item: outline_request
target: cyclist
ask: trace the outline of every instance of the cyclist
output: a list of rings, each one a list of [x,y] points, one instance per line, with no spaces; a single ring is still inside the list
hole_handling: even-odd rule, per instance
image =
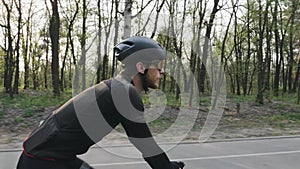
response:
[[[114,51],[118,60],[123,64],[122,71],[115,77],[101,82],[85,90],[51,113],[40,126],[35,129],[25,140],[23,144],[23,151],[20,157],[16,169],[91,169],[92,167],[76,156],[87,152],[91,146],[99,141],[110,132],[119,124],[123,126],[130,141],[141,153],[146,162],[154,169],[179,169],[184,167],[184,162],[171,162],[164,151],[160,148],[152,137],[151,133],[143,116],[144,108],[140,94],[141,91],[146,91],[150,88],[156,89],[159,85],[159,81],[164,72],[163,67],[163,62],[166,57],[165,53],[159,43],[149,38],[143,37],[132,37],[125,40],[115,46]]]

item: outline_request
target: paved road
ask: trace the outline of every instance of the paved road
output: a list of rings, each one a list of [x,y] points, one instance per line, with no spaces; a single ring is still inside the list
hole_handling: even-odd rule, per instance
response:
[[[186,169],[299,169],[300,163],[300,137],[282,137],[278,138],[269,138],[265,139],[225,141],[205,143],[186,143],[180,144],[168,152],[169,157],[173,160],[183,160],[186,164]],[[140,158],[132,158],[116,156],[113,152],[119,151],[118,153],[129,156],[134,156],[139,157],[139,154],[133,146],[117,146],[113,147],[109,147],[104,150],[100,148],[91,148],[88,153],[80,157],[89,163],[97,169],[132,169],[151,168]],[[15,168],[16,162],[21,152],[19,150],[7,151],[0,150],[0,169],[11,169]],[[169,145],[161,145],[165,147]]]

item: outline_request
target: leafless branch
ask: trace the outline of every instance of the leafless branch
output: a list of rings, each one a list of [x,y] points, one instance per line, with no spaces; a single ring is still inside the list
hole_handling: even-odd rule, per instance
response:
[[[7,29],[8,28],[7,25],[0,24],[0,27],[2,27]]]
[[[139,15],[139,14],[143,12],[143,10],[154,0],[149,0],[145,6],[141,8],[141,10],[136,14],[131,17],[134,18]]]

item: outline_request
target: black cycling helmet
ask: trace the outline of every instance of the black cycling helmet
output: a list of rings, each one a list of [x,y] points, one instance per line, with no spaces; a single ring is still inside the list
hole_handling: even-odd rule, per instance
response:
[[[145,64],[146,66],[144,73],[138,73],[142,79],[142,83],[144,91],[147,92],[148,90],[148,84],[146,75],[148,71],[148,66],[152,64],[154,64],[158,66],[157,68],[160,69],[159,66],[161,62],[166,59],[166,54],[161,45],[156,41],[146,37],[136,36],[124,40],[118,44],[114,47],[114,53],[118,60],[121,61],[124,65],[123,69],[124,68],[128,74],[133,75],[137,73],[135,67],[136,63],[141,62]]]
[[[140,61],[144,63],[147,63],[152,62],[156,60],[165,60],[166,56],[165,52],[160,44],[156,41],[146,37],[136,36],[124,40],[118,44],[114,47],[114,51],[118,60],[125,64],[134,64]]]

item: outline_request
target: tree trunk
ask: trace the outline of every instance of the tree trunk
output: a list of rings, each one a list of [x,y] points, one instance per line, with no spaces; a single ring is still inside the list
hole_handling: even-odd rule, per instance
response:
[[[124,18],[124,30],[123,39],[129,38],[131,35],[131,28],[132,24],[131,26],[132,14],[132,5],[133,1],[131,0],[125,0]]]
[[[282,39],[280,41],[280,62],[282,69],[281,71],[282,75],[283,92],[283,93],[287,92],[287,80],[285,70],[285,66],[286,68],[284,57],[285,57],[284,53],[285,39],[287,33],[288,27],[288,26],[290,23],[291,19],[288,19],[288,21],[284,27],[284,21],[283,23],[284,18],[282,8],[280,14],[281,24],[281,35]]]
[[[118,14],[119,1],[115,1],[115,17],[114,15],[115,20],[115,24],[114,28],[115,26],[114,40],[114,44],[115,46],[118,42],[119,27]],[[115,72],[116,65],[117,63],[116,64],[116,59],[115,57],[111,58],[113,59],[112,62],[112,68],[111,77],[113,77]]]
[[[298,4],[296,0],[294,0],[292,1],[292,5],[291,22],[290,27],[289,32],[290,30],[289,43],[289,61],[288,65],[289,65],[288,84],[288,89],[289,93],[291,93],[296,92],[295,88],[297,87],[293,88],[293,68],[295,63],[294,58],[294,30],[295,32],[294,26],[295,20],[296,10],[298,10],[297,5]]]
[[[300,84],[298,81],[298,96],[297,103],[300,104]],[[299,60],[298,69],[299,70],[300,65],[300,61]],[[296,73],[299,73],[296,75],[300,76],[300,71]]]
[[[203,53],[201,69],[199,74],[200,78],[199,87],[201,92],[203,93],[205,89],[204,88],[205,81],[206,77],[206,62],[208,55],[209,49],[208,51],[209,45],[210,40],[211,32],[213,25],[216,14],[219,10],[219,4],[218,6],[219,0],[214,0],[214,4],[212,12],[211,12],[209,21],[207,25],[205,37],[205,40],[203,48]]]
[[[114,1],[112,1],[111,4],[111,10],[108,23],[107,24],[109,25],[105,25],[105,36],[104,49],[104,53],[102,67],[102,80],[103,80],[107,79],[109,74],[109,69],[108,71],[109,67],[108,65],[109,61],[108,52],[109,51],[108,46],[108,42],[110,37],[109,37],[111,32],[111,28],[113,23],[113,13]]]
[[[298,61],[296,75],[295,80],[293,86],[293,92],[296,92],[298,87],[299,80],[300,70],[300,58]],[[298,55],[296,57],[300,56],[299,55],[299,52]]]
[[[265,74],[265,82],[264,89],[268,91],[270,90],[271,71],[271,67],[272,55],[271,50],[272,34],[272,23],[269,23],[269,19],[267,17],[266,22],[266,50],[265,69],[266,69]]]
[[[60,20],[58,11],[58,7],[57,0],[50,0],[52,5],[52,16],[50,22],[50,33],[52,52],[52,60],[51,64],[52,80],[53,92],[54,96],[60,96],[60,92],[59,71],[59,36]]]
[[[200,47],[199,43],[200,39],[199,41],[200,36],[198,36],[198,32],[200,32],[201,28],[200,29],[198,28],[202,23],[198,25],[197,24],[196,13],[198,9],[200,14],[201,14],[201,6],[200,3],[202,3],[198,1],[193,10],[192,15],[192,22],[194,26],[192,28],[192,33],[193,37],[191,43],[190,65],[191,73],[189,77],[189,83],[187,83],[191,85],[190,91],[189,104],[190,107],[192,104],[194,89],[194,87],[198,87],[199,86],[194,86],[194,84],[193,82],[195,77],[194,77],[196,69],[197,52],[198,52]],[[201,16],[203,15],[199,15]]]
[[[168,36],[170,44],[170,49],[174,50],[175,48],[175,53],[176,51],[178,55],[177,43],[176,41],[177,41],[174,28],[175,8],[175,1],[173,1],[170,3],[169,10],[170,18],[169,16],[170,32],[170,36]],[[174,60],[172,59],[170,64],[175,66],[172,66],[170,71],[171,79],[170,92],[175,92],[175,87],[178,91],[178,86],[176,86],[175,74],[176,70],[176,69],[180,69],[177,63],[173,63],[177,60],[176,59]],[[180,83],[179,81],[176,82]],[[180,78],[179,76],[178,78]]]
[[[45,37],[46,45],[45,53],[46,52],[45,56],[45,60],[44,75],[44,85],[45,89],[48,89],[48,75],[49,59],[49,41],[47,37]]]
[[[165,0],[163,0],[159,6],[160,7],[157,7],[155,20],[154,29],[152,32],[151,37],[152,38],[155,36],[157,28],[158,20],[159,15],[161,10],[162,10],[163,7],[165,2],[167,1]]]
[[[39,53],[38,52],[38,46],[37,42],[34,42],[34,45],[32,49],[33,49],[31,57],[31,62],[32,60],[31,65],[32,71],[31,76],[32,74],[33,88],[35,90],[37,90],[38,86],[38,81],[37,83],[38,79],[37,80],[38,69],[37,71],[38,65],[39,64],[36,60],[36,56],[37,57]]]
[[[169,22],[167,30],[164,31],[166,31],[165,34],[160,34],[158,35],[158,39],[162,39],[163,43],[161,42],[160,42],[164,47],[167,51],[169,49],[170,41],[169,33],[170,29],[170,22]],[[161,90],[166,91],[167,80],[167,76],[165,76],[167,75],[163,76],[162,83],[161,82],[162,88],[163,89]],[[168,62],[171,60],[171,56],[170,58],[167,58],[164,65],[164,70],[166,70],[167,65],[171,63]],[[172,80],[172,77],[171,78]]]
[[[181,73],[183,73],[183,82],[186,83],[187,81],[186,75],[185,72],[181,72],[181,70],[183,67],[181,58],[182,58],[183,35],[184,24],[185,22],[186,13],[187,12],[183,12],[183,16],[182,17],[180,34],[179,41],[179,46],[177,43],[177,39],[174,37],[176,37],[174,25],[175,23],[173,22],[175,22],[173,17],[171,19],[171,24],[173,44],[176,52],[177,57],[176,62],[177,67],[176,78],[178,84],[176,88],[176,98],[178,101],[181,92],[180,89],[180,83],[182,82],[181,77]],[[186,10],[186,0],[184,0],[184,11]],[[175,12],[174,7],[171,14],[173,16],[174,12]],[[172,6],[176,6],[175,2]],[[184,84],[185,87],[188,85]]]
[[[236,94],[239,95],[241,94],[240,86],[240,82],[241,72],[240,73],[241,67],[241,60],[239,49],[238,35],[238,31],[237,16],[236,11],[233,11],[234,15],[234,48],[236,60],[236,64],[235,77],[236,80],[235,80],[237,88]]]
[[[21,38],[22,20],[22,13],[21,0],[20,0],[17,2],[16,0],[14,1],[17,8],[19,14],[18,19],[18,25],[17,27],[18,31],[17,36],[17,40],[15,48],[16,54],[16,59],[15,64],[16,68],[14,82],[14,87],[13,92],[16,94],[20,93],[19,92],[19,88],[18,90],[19,84],[19,66],[20,50],[20,42]]]
[[[247,31],[247,53],[245,61],[244,73],[243,84],[242,82],[243,90],[243,95],[246,96],[248,91],[248,86],[249,70],[251,54],[251,30],[250,26],[251,22],[250,17],[250,10],[251,12],[250,5],[250,0],[247,0]]]
[[[66,66],[66,61],[68,53],[69,47],[69,39],[67,38],[65,53],[62,61],[62,65],[60,73],[61,73],[60,80],[61,78],[60,83],[60,89],[63,93],[66,84],[65,83],[64,77],[65,73],[64,70]]]
[[[257,72],[258,77],[257,88],[258,88],[256,102],[263,104],[263,73],[264,75],[263,68],[263,57],[262,48],[263,38],[262,23],[262,19],[260,16],[259,21],[259,27],[260,31],[259,36],[259,44],[257,45],[257,49],[258,69],[258,74]],[[262,9],[261,7],[259,8]],[[260,5],[261,6],[261,2]]]
[[[251,74],[249,84],[249,88],[247,94],[248,95],[250,95],[251,91],[252,93],[253,82],[254,84],[253,80],[254,82],[254,77],[257,70],[258,69],[254,66],[254,68]],[[253,59],[254,57],[253,61],[253,65],[257,65],[256,64],[256,56],[254,53]]]
[[[256,102],[260,103],[258,104],[263,104],[264,102],[263,91],[264,73],[264,67],[263,63],[264,59],[263,54],[263,47],[264,31],[265,25],[264,25],[266,17],[265,15],[262,15],[263,9],[261,0],[259,0],[259,10],[260,14],[259,21],[259,32],[258,37],[259,35],[259,41],[257,47],[257,57],[258,61],[257,65],[258,69],[258,73],[257,71],[258,77],[257,86],[258,88]],[[266,14],[266,11],[263,12]]]
[[[28,14],[26,15],[28,15],[26,23],[26,31],[27,33],[25,38],[26,39],[22,38],[22,46],[23,52],[22,52],[24,63],[24,85],[23,89],[25,89],[29,88],[29,78],[30,74],[29,73],[30,69],[29,65],[30,61],[29,54],[31,52],[29,52],[31,40],[32,32],[30,31],[31,27],[31,19],[32,11],[33,1],[31,1],[29,5]]]
[[[195,63],[196,61],[196,70],[197,74],[196,78],[198,86],[198,91],[201,92],[201,88],[200,84],[201,78],[201,57],[203,54],[203,53],[200,48],[201,33],[202,27],[204,22],[207,5],[206,1],[203,6],[202,2],[198,2],[200,3],[199,10],[199,15],[198,32],[196,44],[196,51],[198,58],[197,56]]]
[[[278,14],[278,0],[275,0],[275,7],[273,15],[274,32],[275,36],[275,52],[276,56],[275,67],[275,71],[274,86],[273,91],[274,89],[274,95],[277,96],[279,95],[279,89],[280,71],[280,67],[281,65],[279,55],[279,42],[280,40],[278,26],[278,18],[277,20]]]
[[[297,103],[300,104],[300,83],[298,83],[298,96]]]
[[[4,84],[6,92],[7,93],[9,94],[12,99],[13,96],[13,90],[12,86],[13,76],[14,67],[13,52],[13,44],[12,46],[13,41],[11,25],[11,20],[12,4],[10,4],[10,6],[3,0],[2,0],[7,12],[6,18],[7,26],[6,24],[6,29],[8,45],[6,50],[5,65],[5,71]]]
[[[87,9],[86,0],[83,0],[83,9],[82,18],[83,16],[82,25],[82,32],[80,40],[81,48],[81,54],[80,65],[82,66],[81,73],[82,82],[81,85],[81,90],[85,90],[86,88],[86,52],[86,25],[87,13]]]
[[[101,79],[101,57],[103,56],[101,56],[102,34],[102,22],[101,5],[101,0],[98,0],[97,2],[98,18],[98,32],[97,34],[98,38],[97,55],[97,69],[96,82],[97,84],[100,83]]]
[[[68,21],[69,22],[67,27],[68,31],[67,36],[67,42],[66,46],[65,53],[62,65],[61,72],[61,89],[63,92],[64,88],[68,85],[64,84],[64,69],[66,65],[66,61],[69,51],[69,47],[71,47],[71,54],[73,57],[73,59],[77,59],[75,58],[74,49],[72,35],[72,33],[74,25],[75,20],[79,12],[79,2],[77,1],[75,1],[76,5],[76,7],[73,15],[71,19],[69,19],[66,15],[66,17]],[[69,68],[69,78],[71,83],[71,79],[72,79],[70,74],[72,74],[71,71],[72,73],[71,69],[70,69]],[[76,60],[73,61],[74,65],[76,65]],[[71,68],[71,58],[70,59],[70,67]]]

